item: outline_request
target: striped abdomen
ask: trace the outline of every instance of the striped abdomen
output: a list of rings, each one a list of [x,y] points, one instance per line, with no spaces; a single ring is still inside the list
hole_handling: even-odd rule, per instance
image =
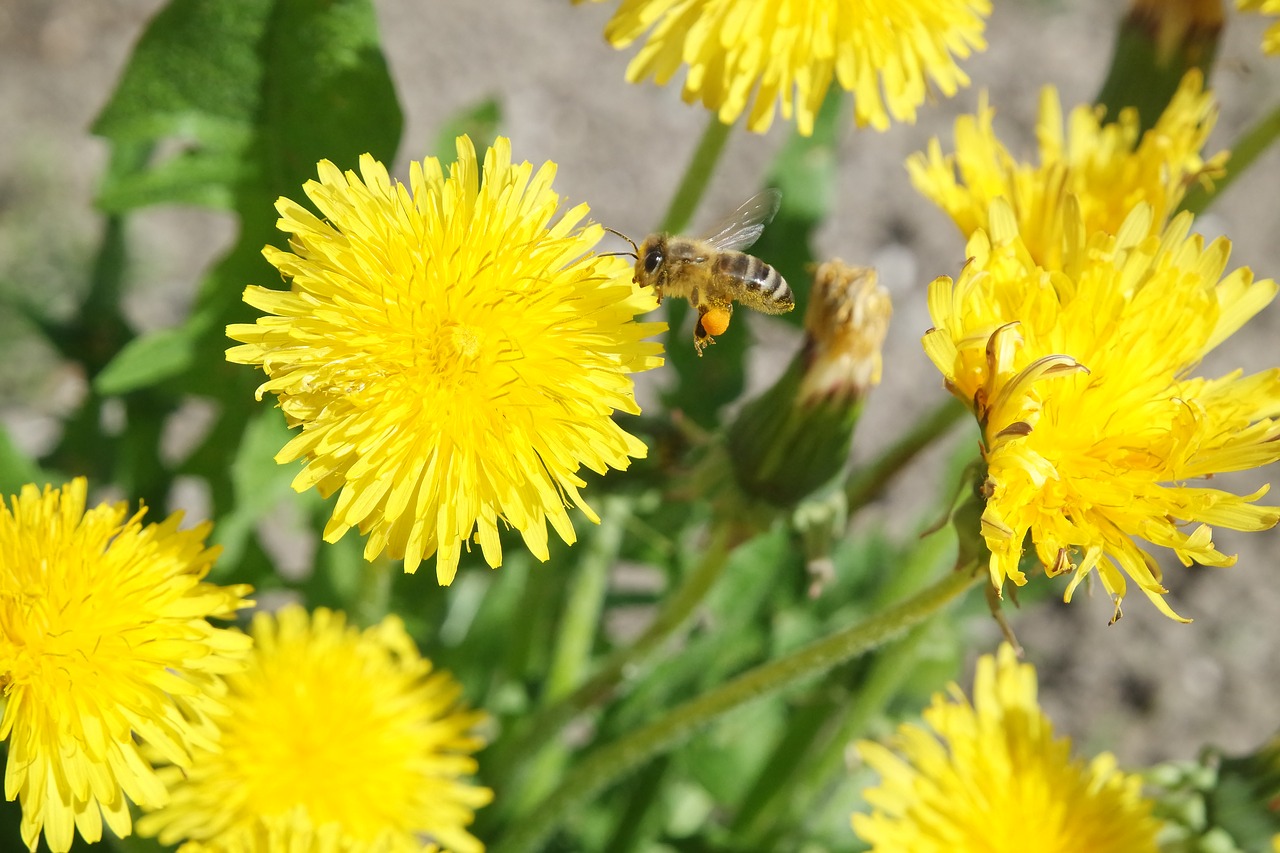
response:
[[[784,278],[773,268],[756,257],[741,252],[729,251],[715,257],[712,267],[712,276],[716,284],[733,294],[735,299],[750,308],[770,314],[785,313],[794,308],[794,297]]]

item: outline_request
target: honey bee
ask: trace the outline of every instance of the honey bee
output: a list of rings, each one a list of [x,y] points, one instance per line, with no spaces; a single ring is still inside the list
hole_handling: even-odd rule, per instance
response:
[[[783,314],[795,309],[794,295],[782,276],[765,262],[741,251],[756,241],[779,209],[781,193],[778,189],[767,189],[752,197],[710,229],[705,236],[694,238],[661,233],[650,235],[638,246],[623,234],[608,229],[632,244],[636,258],[634,282],[642,287],[652,287],[659,304],[665,296],[686,297],[699,314],[694,329],[694,344],[698,355],[728,328],[735,301],[765,314]]]

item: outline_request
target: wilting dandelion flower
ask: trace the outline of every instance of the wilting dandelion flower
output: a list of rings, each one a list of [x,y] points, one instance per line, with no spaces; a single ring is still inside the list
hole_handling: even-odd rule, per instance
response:
[[[3,691],[0,739],[9,742],[4,796],[21,801],[23,842],[34,852],[42,827],[49,849],[61,853],[71,846],[76,829],[87,842],[100,840],[103,821],[119,837],[132,832],[128,801],[150,808],[165,802],[165,789],[138,744],[178,767],[187,767],[193,751],[212,747],[216,730],[211,717],[221,711],[222,675],[240,667],[250,644],[241,633],[212,627],[206,617],[229,617],[246,604],[247,586],[218,587],[203,582],[218,552],[204,546],[210,524],[180,531],[181,512],[160,523],[143,525],[144,508],[131,515],[125,503],[86,508],[87,481],[79,477],[60,489],[26,486],[9,506],[0,501],[0,682]]]
[[[779,102],[784,119],[795,117],[800,134],[811,135],[815,117],[833,80],[855,95],[855,118],[858,124],[887,129],[890,117],[911,123],[931,84],[948,97],[970,82],[955,60],[986,48],[983,33],[990,0],[624,0],[604,32],[614,47],[625,47],[650,30],[647,40],[627,69],[627,80],[635,83],[651,76],[664,86],[682,65],[688,66],[682,96],[688,104],[699,100],[727,125],[748,111],[747,128],[761,133],[770,127]]]
[[[1237,8],[1243,11],[1257,12],[1268,15],[1280,16],[1280,0],[1236,0]],[[1273,55],[1280,55],[1280,20],[1268,27],[1264,35],[1262,48],[1265,53]]]
[[[309,462],[292,485],[340,495],[323,537],[333,543],[353,526],[368,535],[364,556],[403,558],[408,572],[435,553],[438,580],[445,585],[453,579],[463,544],[477,540],[490,566],[501,564],[499,523],[514,527],[537,558],[548,559],[547,521],[570,544],[576,537],[566,508],[571,502],[593,521],[599,520],[579,494],[581,465],[601,474],[646,454],[646,447],[612,420],[614,411],[637,413],[630,373],[658,365],[660,344],[643,340],[665,326],[634,322],[634,316],[655,306],[630,283],[630,267],[620,259],[590,255],[604,231],[597,225],[578,228],[589,208],[581,203],[553,222],[560,198],[550,189],[556,166],[512,165],[508,140],[499,138],[485,156],[482,183],[472,142],[463,136],[447,178],[435,158],[411,165],[410,187],[391,182],[384,167],[367,154],[360,159],[360,176],[321,161],[318,180],[303,187],[324,220],[285,198],[276,203],[292,252],[266,247],[265,257],[292,283],[288,293],[249,286],[244,300],[269,314],[253,325],[232,325],[227,335],[246,344],[228,350],[228,360],[262,366],[269,377],[257,394],[275,393],[290,423],[303,429],[275,458]]]
[[[1190,482],[1272,463],[1280,456],[1280,368],[1244,377],[1239,370],[1211,380],[1190,375],[1202,358],[1268,304],[1277,293],[1274,280],[1255,281],[1248,267],[1225,274],[1231,243],[1221,238],[1208,245],[1190,232],[1191,214],[1179,214],[1161,235],[1152,235],[1152,209],[1141,204],[1112,236],[1102,231],[1087,235],[1079,212],[1069,202],[1061,271],[1039,267],[1021,239],[1011,206],[998,199],[991,207],[989,232],[978,229],[968,243],[969,260],[957,281],[942,276],[929,287],[929,308],[935,327],[924,336],[924,348],[954,394],[972,407],[982,429],[987,474],[981,532],[990,551],[990,578],[998,590],[1006,579],[1026,583],[1019,565],[1027,535],[1048,575],[1075,573],[1064,594],[1067,601],[1083,578],[1096,571],[1119,612],[1128,575],[1162,612],[1172,617],[1156,560],[1135,539],[1172,550],[1185,565],[1229,566],[1236,560],[1215,548],[1212,525],[1241,530],[1269,529],[1280,520],[1280,509],[1253,505],[1268,489],[1242,496]]]
[[[258,613],[253,622],[254,649],[246,672],[228,678],[230,715],[222,722],[219,743],[196,754],[190,767],[162,770],[171,794],[170,805],[139,820],[139,830],[167,844],[189,838],[193,849],[229,853],[304,849],[364,853],[429,850],[428,841],[457,853],[474,853],[484,848],[466,829],[478,808],[491,801],[491,791],[464,781],[478,767],[471,754],[484,744],[473,730],[486,719],[483,712],[468,710],[460,702],[461,686],[446,672],[433,672],[395,616],[362,632],[345,624],[342,614],[320,609],[311,616],[294,604],[273,615]]]
[[[872,813],[853,815],[853,829],[877,853],[1078,853],[1154,853],[1159,823],[1152,815],[1152,803],[1141,795],[1141,778],[1119,770],[1112,754],[1104,753],[1087,762],[1071,756],[1071,740],[1055,737],[1052,723],[1038,705],[1036,672],[1032,665],[1019,663],[1011,646],[1003,644],[997,654],[979,657],[971,704],[957,685],[950,685],[949,696],[937,695],[923,715],[925,725],[903,724],[887,748],[874,742],[858,742],[858,752],[881,779],[880,785],[863,792]]]
[[[938,138],[931,139],[927,152],[908,157],[907,166],[914,186],[953,218],[966,238],[979,228],[986,228],[990,201],[1004,197],[1015,211],[1022,240],[1038,264],[1052,268],[1060,267],[1067,196],[1074,196],[1088,233],[1104,231],[1114,234],[1135,206],[1144,202],[1153,208],[1152,232],[1161,230],[1184,196],[1189,183],[1219,174],[1228,157],[1225,151],[1204,160],[1200,153],[1216,121],[1217,109],[1212,93],[1203,91],[1200,71],[1189,72],[1156,124],[1143,134],[1136,111],[1123,109],[1113,122],[1102,123],[1102,108],[1082,104],[1071,111],[1065,129],[1058,94],[1052,87],[1042,88],[1038,126],[1039,166],[1018,161],[996,137],[993,127],[994,111],[982,96],[977,114],[960,117],[955,124],[956,153],[944,156]]]

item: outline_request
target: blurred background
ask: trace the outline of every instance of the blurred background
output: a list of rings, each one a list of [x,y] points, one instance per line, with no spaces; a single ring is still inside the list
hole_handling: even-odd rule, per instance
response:
[[[680,102],[678,78],[665,87],[623,81],[632,51],[612,50],[601,35],[616,3],[571,5],[565,0],[383,0],[377,4],[384,46],[406,121],[393,175],[406,178],[408,161],[433,154],[436,137],[451,117],[485,99],[496,99],[516,158],[559,163],[556,189],[571,202],[588,201],[595,219],[639,239],[659,221],[708,119],[704,109]],[[1134,593],[1119,624],[1107,627],[1112,608],[1104,595],[1079,594],[1074,605],[1008,611],[1010,622],[1041,672],[1043,704],[1058,726],[1091,750],[1110,749],[1132,765],[1191,755],[1205,741],[1240,751],[1262,742],[1280,724],[1280,532],[1246,535],[1219,534],[1222,551],[1241,553],[1233,569],[1169,567],[1170,604],[1195,624],[1174,624]],[[817,237],[818,255],[874,266],[893,295],[895,314],[886,347],[883,385],[872,394],[855,442],[855,460],[871,457],[946,394],[918,342],[929,324],[923,296],[930,279],[959,270],[964,243],[948,218],[912,190],[902,161],[938,134],[949,151],[954,117],[974,110],[980,89],[989,90],[1001,138],[1016,155],[1032,157],[1039,87],[1055,84],[1065,107],[1093,99],[1104,77],[1123,3],[997,1],[987,29],[988,50],[962,63],[973,83],[956,98],[926,105],[914,126],[895,125],[883,134],[841,123],[834,213]],[[6,0],[0,7],[0,284],[42,304],[51,316],[71,311],[84,287],[104,223],[93,202],[109,149],[87,130],[111,92],[131,48],[161,0]],[[142,209],[128,220],[127,320],[139,331],[169,327],[185,318],[203,272],[234,240],[232,218],[206,210],[169,207]],[[85,393],[85,378],[64,364],[25,318],[0,313],[0,420],[23,450],[36,457],[56,443],[63,420]],[[1205,236],[1229,235],[1234,245],[1231,266],[1250,265],[1258,277],[1280,276],[1280,151],[1274,147],[1197,222]],[[1260,52],[1264,18],[1229,13],[1213,83],[1222,111],[1207,153],[1226,147],[1280,97],[1280,61]],[[764,136],[735,131],[696,222],[706,222],[753,194],[792,127],[780,121]],[[947,446],[921,459],[858,523],[907,532],[935,495]],[[1280,363],[1280,309],[1274,304],[1203,366],[1209,376],[1239,367],[1250,372]],[[759,388],[782,371],[798,333],[790,326],[752,315],[744,328],[753,338],[751,385]],[[202,497],[196,488],[175,490],[170,500],[200,518]],[[973,654],[993,647],[997,633],[993,623],[977,627]],[[314,543],[298,543],[281,558],[305,566]],[[1238,490],[1256,488],[1271,470],[1229,485]],[[950,448],[977,438],[968,427],[952,437]],[[276,273],[263,261],[258,283],[271,284]],[[183,419],[208,418],[193,399]],[[164,440],[182,443],[180,428]],[[641,388],[642,406],[655,391]]]

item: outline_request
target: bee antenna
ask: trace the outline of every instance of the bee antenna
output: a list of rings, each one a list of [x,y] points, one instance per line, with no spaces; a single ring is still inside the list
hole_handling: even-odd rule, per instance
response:
[[[622,238],[628,242],[633,248],[633,252],[622,252],[606,253],[602,256],[630,255],[638,260],[638,247],[634,241],[626,235],[616,230],[603,225],[604,230]]]

